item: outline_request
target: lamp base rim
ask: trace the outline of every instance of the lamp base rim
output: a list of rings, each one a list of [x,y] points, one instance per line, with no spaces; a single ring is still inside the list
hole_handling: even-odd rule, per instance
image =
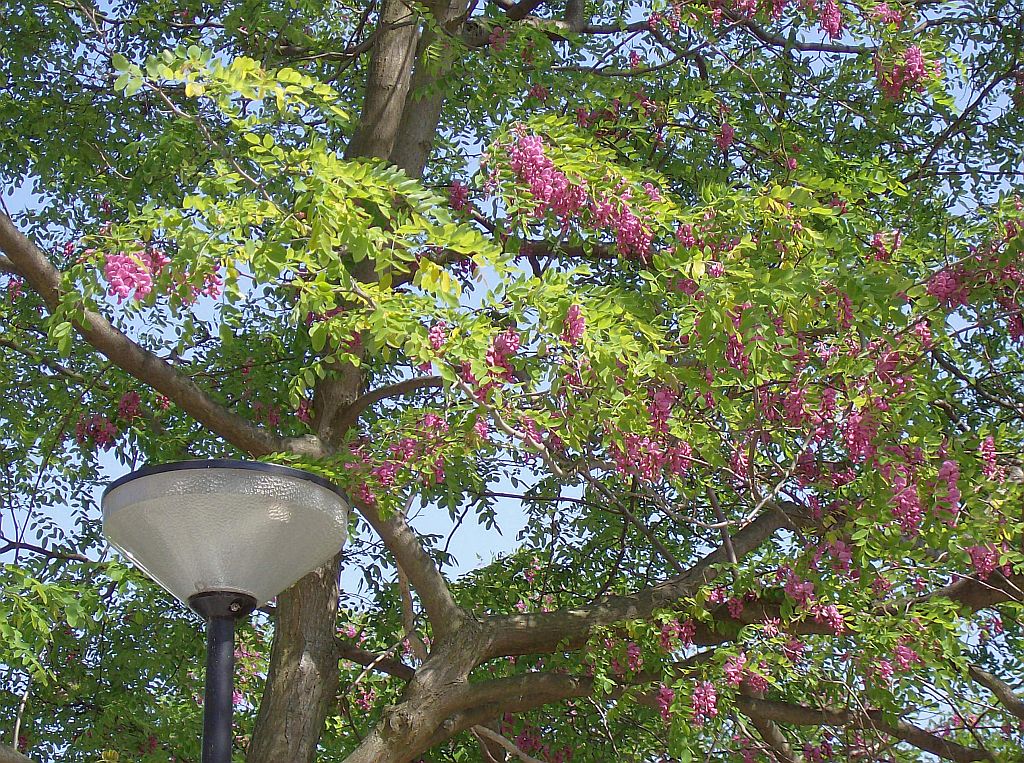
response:
[[[192,610],[208,621],[214,618],[228,618],[236,620],[246,617],[256,609],[258,603],[254,597],[245,593],[234,591],[205,591],[189,597],[188,604]]]

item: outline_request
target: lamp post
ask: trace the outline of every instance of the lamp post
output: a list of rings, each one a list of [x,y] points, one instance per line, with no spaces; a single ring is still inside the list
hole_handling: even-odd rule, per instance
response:
[[[346,541],[350,502],[343,492],[327,480],[298,469],[256,462],[220,459],[178,462],[143,468],[109,484],[102,496],[103,530],[111,544],[184,604],[202,616],[207,623],[207,654],[202,763],[229,763],[231,757],[235,623],[335,555]]]

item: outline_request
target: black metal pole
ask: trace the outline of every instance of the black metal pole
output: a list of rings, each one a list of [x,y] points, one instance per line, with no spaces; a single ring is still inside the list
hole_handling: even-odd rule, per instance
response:
[[[232,738],[234,650],[234,617],[214,616],[207,623],[207,666],[205,690],[202,763],[231,763]]]
[[[256,600],[246,594],[214,591],[197,594],[189,599],[189,605],[207,621],[207,666],[205,683],[202,763],[231,763],[233,733],[233,690],[235,621],[250,614],[256,606]]]

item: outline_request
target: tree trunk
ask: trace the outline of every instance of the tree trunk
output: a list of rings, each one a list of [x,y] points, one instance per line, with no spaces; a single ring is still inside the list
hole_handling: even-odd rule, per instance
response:
[[[247,756],[247,763],[313,763],[326,716],[336,699],[339,678],[337,652],[334,644],[339,590],[337,558],[301,579],[298,583],[278,597],[276,624],[268,677]]]

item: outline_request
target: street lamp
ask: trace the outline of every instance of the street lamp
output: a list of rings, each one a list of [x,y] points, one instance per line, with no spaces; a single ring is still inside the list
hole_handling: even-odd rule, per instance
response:
[[[143,468],[118,479],[107,487],[102,496],[103,530],[110,542],[149,576],[207,621],[207,658],[202,763],[229,763],[231,754],[235,623],[338,553],[346,539],[350,503],[343,492],[327,480],[299,469],[256,462],[217,459],[185,461]]]

